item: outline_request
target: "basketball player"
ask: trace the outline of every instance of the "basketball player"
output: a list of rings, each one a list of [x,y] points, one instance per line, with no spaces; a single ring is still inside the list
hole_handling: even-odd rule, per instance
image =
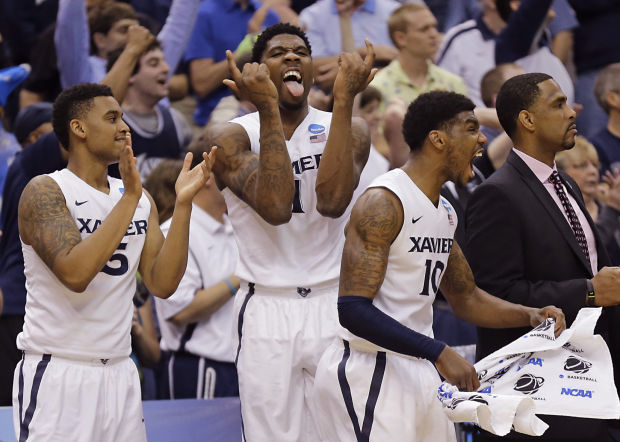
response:
[[[311,49],[305,34],[298,28],[284,23],[267,28],[257,39],[253,51],[253,63],[245,65],[241,74],[229,52],[228,59],[232,79],[225,82],[240,96],[251,100],[259,111],[214,127],[209,133],[209,145],[218,145],[213,172],[222,186],[238,246],[240,259],[236,273],[242,281],[235,303],[237,339],[234,347],[239,380],[244,436],[251,441],[293,441],[318,440],[309,397],[318,359],[336,333],[336,308],[339,261],[344,241],[343,232],[347,210],[369,154],[370,137],[365,121],[351,116],[354,96],[365,88],[374,75],[372,46],[368,44],[368,55],[364,60],[357,54],[342,54],[334,89],[334,111],[329,113],[309,107],[307,97],[313,82]]]
[[[488,327],[536,326],[548,316],[556,319],[555,329],[558,334],[565,328],[564,315],[555,306],[536,309],[501,301],[476,287],[470,269],[457,243],[452,240],[458,221],[452,207],[440,194],[441,185],[448,180],[464,185],[473,175],[472,162],[486,140],[473,113],[474,105],[468,98],[452,92],[435,91],[422,95],[410,105],[403,124],[403,133],[411,150],[407,164],[378,177],[355,203],[347,229],[341,267],[338,308],[342,336],[323,355],[316,372],[314,400],[321,405],[318,416],[321,441],[446,441],[455,440],[454,426],[444,415],[436,395],[440,380],[437,371],[449,382],[466,391],[477,390],[479,383],[473,366],[444,343],[433,339],[432,322],[432,304],[439,287],[458,317]]]
[[[15,371],[13,398],[14,422],[17,440],[109,441],[143,441],[146,437],[141,405],[140,384],[136,367],[129,357],[131,350],[130,334],[136,278],[138,269],[149,291],[160,298],[172,294],[184,273],[188,251],[188,229],[193,197],[209,177],[211,160],[206,154],[200,166],[190,170],[191,154],[186,155],[183,169],[176,182],[177,199],[170,231],[165,241],[159,228],[156,208],[149,194],[143,191],[132,148],[128,126],[122,121],[122,110],[107,86],[85,83],[63,90],[54,103],[53,126],[60,143],[68,149],[67,169],[34,178],[25,188],[19,203],[18,222],[24,257],[27,294],[25,325],[17,340],[17,347],[25,352]],[[107,166],[118,161],[122,180],[107,177]]]

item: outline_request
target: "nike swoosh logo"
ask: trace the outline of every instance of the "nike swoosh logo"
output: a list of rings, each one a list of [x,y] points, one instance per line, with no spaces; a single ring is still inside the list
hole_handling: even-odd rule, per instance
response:
[[[79,206],[84,204],[88,202],[88,200],[80,202],[79,203],[76,199],[75,204],[77,206]]]
[[[412,223],[414,223],[414,224],[423,217],[421,216],[417,218],[412,218]]]

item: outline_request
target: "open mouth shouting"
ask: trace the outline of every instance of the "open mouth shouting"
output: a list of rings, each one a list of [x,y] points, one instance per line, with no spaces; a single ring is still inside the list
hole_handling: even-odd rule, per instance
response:
[[[289,92],[292,96],[297,97],[303,95],[304,91],[304,87],[302,81],[302,76],[300,72],[297,68],[293,68],[286,71],[283,76],[283,81],[287,88]]]

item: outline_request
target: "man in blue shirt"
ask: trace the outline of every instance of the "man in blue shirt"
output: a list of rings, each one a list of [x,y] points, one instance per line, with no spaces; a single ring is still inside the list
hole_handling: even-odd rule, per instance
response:
[[[262,4],[257,0],[213,0],[201,2],[196,23],[186,49],[185,58],[189,63],[191,85],[197,96],[198,102],[194,116],[195,124],[202,126],[207,123],[210,115],[220,99],[230,94],[230,90],[221,83],[228,77],[228,70],[225,51],[229,50],[234,51],[248,32],[248,23]],[[278,23],[279,19],[275,12],[269,10],[263,24],[266,27]]]

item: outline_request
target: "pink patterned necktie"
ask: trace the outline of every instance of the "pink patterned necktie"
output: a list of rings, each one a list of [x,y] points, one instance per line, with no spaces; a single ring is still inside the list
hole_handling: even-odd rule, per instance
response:
[[[549,182],[553,184],[556,192],[560,200],[569,221],[569,223],[573,231],[578,243],[589,262],[589,254],[587,242],[584,232],[577,216],[565,192],[559,173],[555,169],[549,178]]]

